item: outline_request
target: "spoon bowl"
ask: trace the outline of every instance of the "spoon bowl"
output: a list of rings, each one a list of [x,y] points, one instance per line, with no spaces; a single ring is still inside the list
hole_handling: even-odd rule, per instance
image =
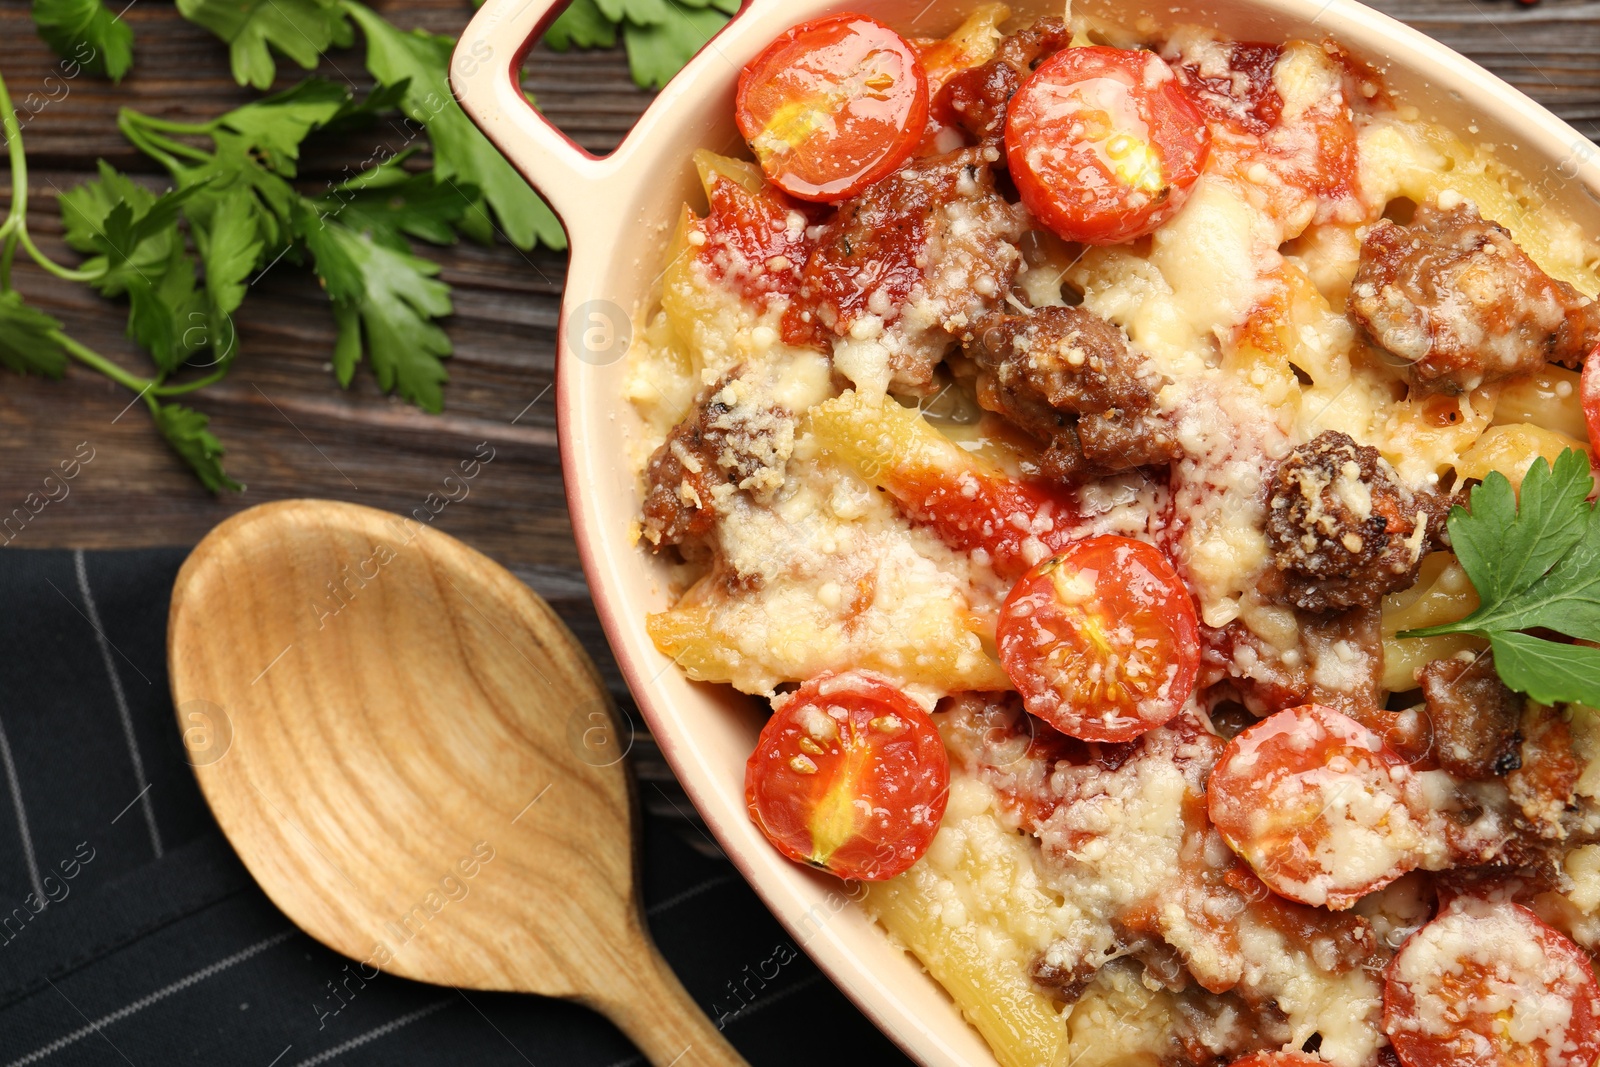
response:
[[[743,1064],[686,993],[650,941],[637,898],[636,805],[617,741],[616,712],[591,661],[547,605],[499,565],[437,530],[382,511],[331,501],[295,500],[260,505],[224,521],[200,543],[182,567],[174,589],[168,638],[172,691],[190,760],[218,823],[268,897],[310,936],[369,967],[411,979],[470,989],[529,992],[581,1001],[610,1017],[658,1067]]]

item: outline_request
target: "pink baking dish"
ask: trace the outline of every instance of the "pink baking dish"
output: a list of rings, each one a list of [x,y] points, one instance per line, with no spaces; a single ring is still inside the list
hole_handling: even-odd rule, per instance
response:
[[[552,127],[528,104],[515,79],[526,50],[564,5],[563,0],[488,0],[461,37],[452,67],[452,86],[467,113],[560,215],[572,244],[558,357],[557,410],[567,496],[584,569],[609,641],[656,740],[727,855],[805,950],[854,1002],[909,1054],[929,1067],[991,1067],[997,1061],[937,984],[851,902],[850,886],[784,860],[745,815],[744,767],[764,717],[761,707],[729,689],[691,683],[650,643],[643,618],[668,603],[664,578],[646,552],[629,542],[639,497],[625,447],[636,426],[623,393],[619,308],[642,325],[679,207],[699,191],[689,153],[699,146],[731,153],[742,146],[733,124],[733,100],[738,70],[783,30],[800,21],[847,10],[873,15],[909,35],[934,36],[950,31],[977,0],[754,0],[660,93],[619,149],[602,159],[589,155]],[[1220,0],[1150,4],[1079,0],[1080,7],[1130,26],[1146,14],[1162,24],[1204,23],[1240,39],[1332,38],[1382,72],[1401,101],[1461,129],[1474,122],[1483,141],[1516,147],[1505,157],[1591,231],[1600,231],[1600,152],[1572,128],[1489,72],[1397,21],[1351,0]],[[1061,7],[1013,0],[1019,17],[1061,13]]]

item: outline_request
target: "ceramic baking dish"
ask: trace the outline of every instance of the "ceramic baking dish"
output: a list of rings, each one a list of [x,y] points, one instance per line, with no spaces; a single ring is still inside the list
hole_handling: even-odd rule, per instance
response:
[[[629,536],[639,500],[627,445],[637,426],[623,394],[624,352],[629,331],[644,322],[679,205],[700,195],[689,153],[701,146],[736,155],[743,147],[732,123],[737,71],[779,33],[797,22],[847,10],[873,15],[909,36],[941,36],[957,25],[976,0],[753,0],[661,92],[620,147],[605,158],[592,157],[552,127],[531,107],[515,81],[526,51],[564,6],[563,0],[488,0],[462,36],[452,66],[452,86],[468,114],[560,215],[572,244],[560,333],[556,400],[566,490],[579,551],[605,632],[651,732],[722,848],[800,945],[857,1005],[909,1054],[926,1065],[992,1067],[996,1060],[938,985],[855,906],[846,883],[794,865],[772,849],[745,814],[743,769],[765,715],[760,705],[726,687],[692,684],[651,644],[644,617],[668,604],[663,574]],[[1600,152],[1572,128],[1484,69],[1386,15],[1349,0],[1219,0],[1150,4],[1078,0],[1082,8],[1128,26],[1147,16],[1162,25],[1189,22],[1210,25],[1239,40],[1334,39],[1382,73],[1402,104],[1511,150],[1501,155],[1588,229],[1600,233]],[[1014,0],[1018,18],[1061,13],[1061,8]]]

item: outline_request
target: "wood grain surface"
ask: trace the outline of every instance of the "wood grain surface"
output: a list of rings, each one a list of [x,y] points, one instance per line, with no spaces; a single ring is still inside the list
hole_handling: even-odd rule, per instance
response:
[[[536,993],[580,1001],[610,1017],[658,1067],[748,1067],[673,975],[649,937],[640,899],[630,781],[615,751],[612,711],[596,669],[561,621],[504,567],[431,527],[344,502],[289,500],[256,506],[227,520],[202,540],[176,577],[167,655],[180,727],[209,718],[208,729],[184,731],[189,758],[213,814],[260,887],[302,930],[343,955],[390,974],[457,988]]]
[[[73,370],[64,382],[0,377],[0,515],[10,511],[85,440],[96,450],[66,499],[48,506],[10,544],[17,547],[187,545],[241,507],[289,496],[329,496],[408,514],[485,441],[495,453],[464,499],[440,512],[436,524],[506,565],[547,598],[595,655],[613,692],[636,721],[589,605],[564,505],[550,393],[564,254],[462,244],[445,250],[419,246],[455,288],[455,315],[446,325],[455,346],[444,416],[432,417],[383,396],[363,370],[348,391],[339,391],[328,368],[334,330],[325,300],[305,271],[280,264],[255,281],[237,318],[243,353],[230,378],[192,398],[229,450],[227,467],[249,491],[212,498],[167,451],[141,410],[123,411],[131,396],[95,375]],[[136,32],[136,67],[119,87],[83,75],[31,120],[24,135],[32,159],[30,226],[48,252],[73,261],[60,244],[55,195],[90,176],[97,157],[160,182],[154,165],[131,151],[115,129],[116,110],[123,105],[174,119],[203,120],[257,95],[232,83],[225,48],[204,30],[182,21],[169,0],[135,0],[124,16]],[[1592,139],[1600,129],[1600,4],[1591,0],[1387,0],[1377,5],[1468,56],[1541,101]],[[649,99],[632,85],[621,49],[557,54],[540,47],[530,53],[524,81],[550,119],[586,148],[601,153],[617,144]],[[138,358],[123,336],[126,308],[23,267],[18,286],[85,343],[116,358]],[[0,4],[0,66],[16,99],[43,92],[57,60],[34,32],[24,0]],[[395,146],[412,134],[399,126],[337,143],[318,141],[301,168],[307,190],[319,189],[385,141]],[[391,0],[373,4],[400,26],[456,34],[471,14],[467,0]],[[641,726],[635,751],[643,801],[659,812],[690,819],[690,810]],[[366,88],[359,51],[344,50],[324,59],[319,74]],[[279,65],[286,82],[303,74]]]

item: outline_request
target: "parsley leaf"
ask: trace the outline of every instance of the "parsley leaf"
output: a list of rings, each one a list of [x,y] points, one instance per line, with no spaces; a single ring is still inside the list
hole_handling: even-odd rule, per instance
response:
[[[52,378],[60,378],[65,370],[66,354],[58,339],[61,324],[50,316],[25,304],[20,294],[12,290],[0,293],[0,365],[20,374],[35,373]]]
[[[353,40],[351,28],[340,7],[339,0],[176,0],[182,17],[205,27],[230,44],[231,69],[236,82],[262,90],[268,89],[277,77],[273,49],[307,69],[314,67],[324,51],[333,46],[348,46]]]
[[[638,25],[658,25],[666,22],[672,16],[668,4],[669,0],[596,0],[596,5],[605,17],[616,23],[630,21]]]
[[[187,463],[208,490],[215,493],[225,489],[240,491],[244,486],[230,478],[223,469],[221,463],[225,450],[218,439],[207,429],[209,418],[196,410],[179,404],[152,404],[151,409],[156,425],[173,450]]]
[[[97,257],[84,264],[84,269],[106,271],[94,286],[104,295],[113,296],[124,292],[126,276],[140,272],[159,274],[170,257],[171,243],[176,237],[176,226],[148,234],[132,248],[124,246],[118,253],[119,266],[111,271],[106,229],[110,215],[119,208],[134,218],[145,217],[159,198],[100,159],[98,163],[99,177],[61,194],[58,202],[67,245],[77,251]]]
[[[656,25],[640,25],[630,20],[622,26],[628,53],[630,71],[635,81],[643,87],[660,89],[728,22],[728,16],[709,7],[689,8],[670,0],[661,0],[670,10],[670,17]]]
[[[565,51],[572,47],[614,47],[618,30],[622,32],[634,81],[644,88],[661,88],[727,22],[727,18],[739,10],[740,0],[574,0],[547,30],[543,42],[554,51]]]
[[[184,204],[204,188],[199,184],[158,196],[118,174],[101,161],[101,177],[61,196],[61,209],[69,245],[91,255],[82,268],[100,275],[92,284],[105,296],[128,295],[130,302],[128,332],[146,348],[161,371],[172,372],[206,343],[208,333],[192,329],[207,320],[204,298],[196,292],[195,268],[178,227],[177,217]]]
[[[146,242],[157,241],[169,246],[183,247],[177,231],[177,218],[181,206],[204,186],[194,185],[161,195],[137,210],[125,201],[114,204],[104,218],[103,225],[92,240],[93,251],[99,251],[106,259],[108,275],[126,277],[126,272],[142,273],[130,265]]]
[[[455,101],[448,83],[448,68],[453,47],[452,39],[417,30],[404,33],[360,3],[345,0],[344,9],[360,26],[367,39],[366,68],[383,85],[409,82],[400,106],[407,116],[426,127],[433,149],[434,172],[438,183],[471,185],[484,196],[509,241],[521,250],[531,249],[536,241],[558,250],[566,246],[564,233],[552,212],[511,165],[477,129]]]
[[[1563,644],[1515,632],[1495,633],[1491,638],[1495,666],[1502,679],[1510,688],[1527,694],[1542,704],[1577,702],[1592,706],[1600,695],[1600,649],[1577,645]]]
[[[344,224],[403,254],[411,250],[403,234],[443,246],[454,243],[463,217],[473,209],[475,189],[438,183],[429,173],[408,173],[404,168],[405,160],[413,153],[409,151],[393,157],[338,186],[317,202],[326,216],[336,217]]]
[[[243,105],[219,117],[216,124],[242,136],[263,158],[268,168],[287,178],[295,178],[300,145],[312,131],[326,125],[355,106],[349,89],[320,78],[311,78],[282,93]]]
[[[1501,473],[1493,472],[1470,493],[1470,509],[1453,507],[1448,522],[1453,548],[1480,596],[1480,607],[1458,622],[1400,633],[1401,638],[1458,633],[1473,634],[1490,639],[1502,681],[1544,703],[1569,702],[1600,705],[1600,650],[1533,637],[1520,631],[1539,629],[1600,642],[1600,509],[1586,501],[1593,484],[1587,455],[1569,448],[1551,466],[1542,458],[1536,459],[1523,480],[1519,495]]]
[[[573,0],[570,4],[547,29],[544,39],[545,44],[555,51],[564,52],[574,45],[581,48],[612,47],[616,44],[616,20],[609,19],[594,0]]]
[[[205,328],[208,318],[204,294],[197,291],[194,263],[181,242],[174,242],[168,264],[158,277],[136,274],[127,277],[126,290],[130,300],[128,333],[148,350],[157,367],[165,373],[173,372],[206,343],[210,335]]]
[[[39,34],[62,58],[74,61],[90,73],[107,76],[118,83],[131,67],[133,59],[133,33],[130,27],[110,11],[101,0],[33,0],[32,13]]]
[[[205,268],[205,283],[207,295],[214,309],[221,314],[231,313],[242,303],[246,280],[258,261],[263,247],[249,193],[243,189],[236,189],[223,200],[211,219],[209,230],[194,230]]]
[[[440,361],[452,352],[450,340],[432,320],[452,313],[448,286],[434,278],[440,269],[436,264],[382,244],[334,219],[303,210],[298,229],[314,259],[314,268],[332,301],[339,330],[333,362],[340,384],[347,386],[364,350],[380,385],[434,414],[443,409],[442,384],[449,378]]]

